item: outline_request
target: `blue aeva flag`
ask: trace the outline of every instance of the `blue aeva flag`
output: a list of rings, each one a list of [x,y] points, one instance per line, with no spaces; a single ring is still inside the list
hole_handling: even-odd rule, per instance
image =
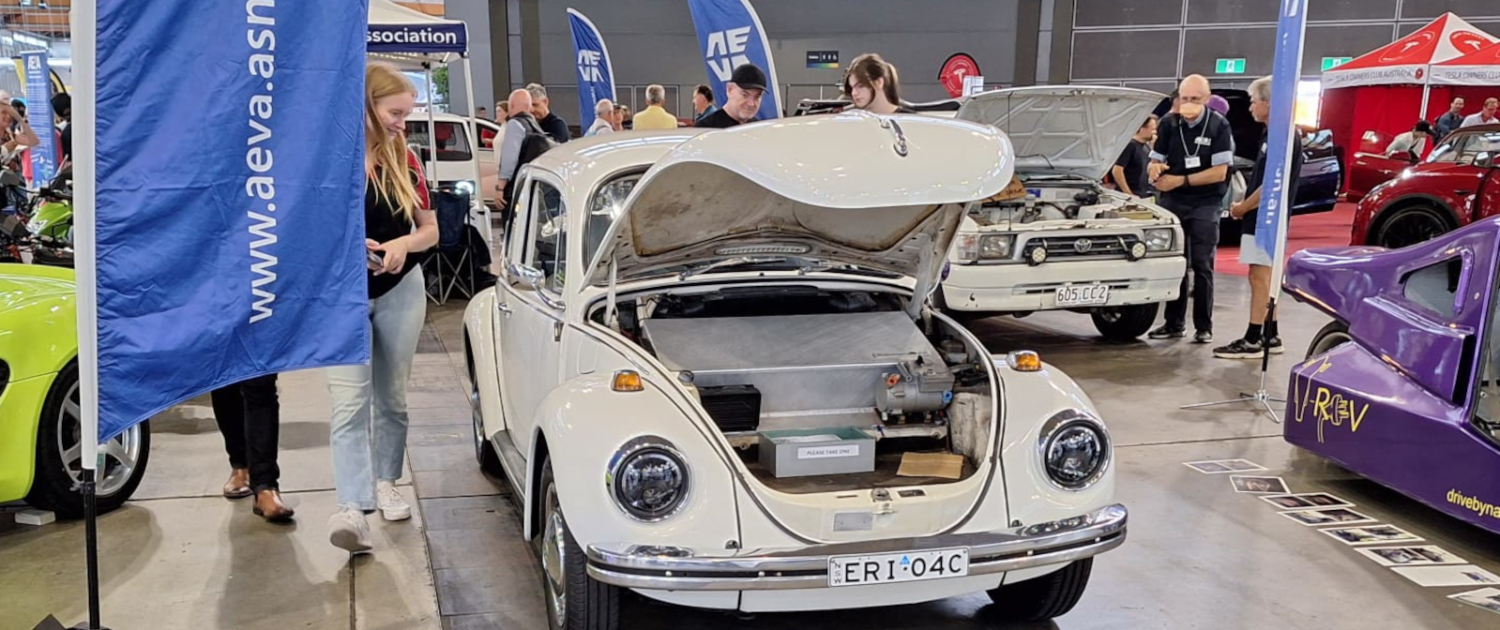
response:
[[[99,434],[101,442],[181,401],[249,377],[310,367],[365,362],[370,354],[363,221],[363,95],[367,0],[318,1],[284,0],[97,0],[97,43],[95,257],[79,263],[97,265]]]
[[[58,156],[51,104],[52,84],[47,51],[31,51],[21,53],[26,82],[27,110],[28,123],[38,137],[39,145],[29,150],[32,169],[33,187],[39,187],[52,179],[56,172]]]
[[[568,13],[574,48],[574,56],[579,93],[580,115],[580,129],[587,131],[594,124],[596,104],[602,99],[615,100],[613,68],[601,34],[589,19],[580,12],[569,8]]]
[[[1267,136],[1267,160],[1262,188],[1261,206],[1257,219],[1260,223],[1256,228],[1255,245],[1273,257],[1273,270],[1284,270],[1286,229],[1288,217],[1290,183],[1298,174],[1288,172],[1293,163],[1291,134],[1297,132],[1294,126],[1294,111],[1303,53],[1307,0],[1281,0],[1280,16],[1278,21],[1273,69],[1271,105]],[[1273,273],[1273,286],[1279,287],[1279,273]]]
[[[769,83],[762,102],[758,120],[781,118],[782,109],[777,87],[778,83],[768,39],[756,13],[748,0],[688,0],[700,47],[708,72],[709,84],[715,95],[715,102],[722,107],[727,101],[726,85],[735,68],[746,63],[753,63],[765,72]]]

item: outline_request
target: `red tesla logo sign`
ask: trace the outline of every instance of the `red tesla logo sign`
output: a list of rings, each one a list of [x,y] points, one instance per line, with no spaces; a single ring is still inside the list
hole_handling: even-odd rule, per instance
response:
[[[1489,40],[1480,34],[1469,31],[1455,31],[1449,37],[1450,43],[1462,54],[1468,54],[1479,50],[1489,44]]]
[[[1391,63],[1409,61],[1415,61],[1421,59],[1423,52],[1430,52],[1435,45],[1437,35],[1431,31],[1421,31],[1414,34],[1404,41],[1397,42],[1389,46],[1379,59],[1383,63]]]
[[[969,55],[965,53],[955,53],[948,58],[942,66],[940,70],[939,80],[950,96],[956,98],[962,94],[964,77],[969,76],[978,76],[982,74],[979,69],[975,60]]]

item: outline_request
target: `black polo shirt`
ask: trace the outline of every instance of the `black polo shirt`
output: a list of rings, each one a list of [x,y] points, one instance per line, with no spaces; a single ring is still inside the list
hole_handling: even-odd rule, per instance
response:
[[[702,128],[729,128],[743,124],[727,113],[724,109],[721,108],[697,122],[694,126]]]
[[[1301,132],[1293,133],[1292,164],[1290,170],[1290,179],[1287,184],[1287,196],[1289,209],[1294,206],[1300,179],[1300,174],[1304,161]],[[1246,182],[1247,196],[1261,188],[1265,175],[1268,144],[1266,134],[1263,133],[1259,153],[1250,180]],[[1256,234],[1258,208],[1250,210],[1241,220],[1241,231],[1243,235],[1252,235]],[[1262,198],[1260,206],[1264,206],[1269,200]]]
[[[1187,176],[1205,171],[1217,166],[1232,166],[1234,147],[1229,123],[1223,116],[1205,107],[1204,113],[1194,124],[1173,113],[1162,119],[1158,129],[1157,139],[1150,156],[1152,160],[1164,162],[1168,167],[1167,175]],[[1184,185],[1168,192],[1162,193],[1163,201],[1173,207],[1182,209],[1221,205],[1227,190],[1227,181],[1206,185]]]
[[[1150,150],[1146,143],[1136,141],[1132,139],[1114,164],[1123,168],[1125,181],[1134,195],[1141,197],[1147,196],[1149,179],[1147,169],[1150,160],[1149,155]],[[1120,182],[1113,182],[1118,186]]]

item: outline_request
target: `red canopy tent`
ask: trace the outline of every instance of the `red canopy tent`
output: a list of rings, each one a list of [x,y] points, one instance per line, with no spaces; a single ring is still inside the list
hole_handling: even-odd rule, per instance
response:
[[[1498,40],[1451,13],[1447,13],[1412,34],[1324,73],[1320,126],[1333,132],[1335,138],[1345,149],[1345,164],[1352,164],[1355,151],[1382,152],[1391,138],[1410,129],[1419,120],[1431,121],[1446,111],[1451,98],[1464,97],[1477,110],[1486,91],[1472,84],[1437,83],[1431,76],[1443,63],[1486,50]],[[1494,86],[1500,82],[1476,84]]]
[[[1456,86],[1483,86],[1493,88],[1500,85],[1500,43],[1495,43],[1485,48],[1433,66],[1429,75],[1429,83],[1433,85]],[[1500,90],[1490,89],[1491,96],[1500,96]]]

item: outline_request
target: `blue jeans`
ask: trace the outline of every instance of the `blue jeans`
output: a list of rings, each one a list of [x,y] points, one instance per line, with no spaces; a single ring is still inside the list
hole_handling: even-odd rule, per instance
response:
[[[329,368],[326,373],[333,406],[331,441],[337,498],[340,507],[371,511],[376,508],[375,489],[377,479],[393,481],[401,477],[409,422],[407,411],[406,392],[416,348],[425,318],[425,284],[421,267],[411,270],[393,290],[369,302],[372,337],[371,361],[367,364]]]

